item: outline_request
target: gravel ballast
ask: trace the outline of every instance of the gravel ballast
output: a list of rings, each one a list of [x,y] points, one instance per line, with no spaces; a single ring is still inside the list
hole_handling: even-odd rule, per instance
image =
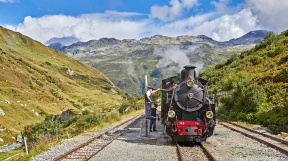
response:
[[[212,153],[216,160],[227,161],[288,161],[288,156],[285,155],[276,150],[254,140],[236,132],[230,130],[221,125],[217,125],[215,129],[214,135],[206,140],[208,141],[202,144]]]
[[[150,132],[148,137],[141,135],[140,122],[125,130],[124,133],[101,151],[91,158],[91,160],[112,161],[177,161],[178,158],[176,150],[176,146],[172,143],[171,138],[164,133],[164,128],[158,120],[157,123],[157,132]],[[288,161],[288,156],[285,155],[276,150],[244,136],[236,132],[230,130],[221,125],[216,125],[214,135],[208,138],[206,142],[203,143],[218,161],[258,161]],[[88,134],[64,140],[62,144],[51,148],[47,151],[32,158],[32,161],[52,160],[65,152],[69,149],[73,148],[92,137]],[[193,160],[202,160],[201,159],[191,158],[186,161]],[[100,134],[98,132],[92,135]]]
[[[116,161],[114,160],[121,161],[157,161],[155,160],[162,161],[177,161],[178,159],[176,151],[176,146],[172,144],[171,139],[167,135],[163,133],[164,129],[160,122],[158,120],[156,123],[156,132],[150,132],[150,135],[147,137],[141,136],[140,129],[140,123],[138,123],[133,127],[126,130],[124,134],[110,144],[104,149],[92,158],[91,160],[112,161]]]

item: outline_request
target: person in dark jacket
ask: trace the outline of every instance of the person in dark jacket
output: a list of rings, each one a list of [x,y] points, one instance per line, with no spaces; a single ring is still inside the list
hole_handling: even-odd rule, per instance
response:
[[[160,120],[159,113],[157,109],[158,105],[156,102],[154,105],[154,108],[151,108],[150,124],[150,132],[152,132],[152,127],[153,129],[153,131],[157,131],[156,128],[156,119],[157,117],[158,121]]]

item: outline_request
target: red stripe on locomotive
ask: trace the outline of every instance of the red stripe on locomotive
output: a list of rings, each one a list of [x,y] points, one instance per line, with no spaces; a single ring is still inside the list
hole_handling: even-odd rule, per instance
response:
[[[191,136],[202,135],[202,131],[204,126],[205,126],[205,123],[204,122],[190,121],[174,121],[173,123],[177,128],[178,135],[181,136],[186,135]]]

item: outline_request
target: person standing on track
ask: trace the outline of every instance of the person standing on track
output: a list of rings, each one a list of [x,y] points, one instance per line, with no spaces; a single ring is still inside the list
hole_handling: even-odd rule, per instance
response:
[[[151,115],[152,101],[153,103],[152,98],[152,93],[154,93],[160,90],[161,89],[153,90],[153,88],[149,87],[148,86],[148,90],[145,95],[145,99],[146,115],[146,119],[150,119]]]

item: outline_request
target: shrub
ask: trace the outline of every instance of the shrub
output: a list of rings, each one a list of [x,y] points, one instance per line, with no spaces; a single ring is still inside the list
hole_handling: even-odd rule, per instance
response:
[[[288,37],[288,30],[284,31],[281,33],[287,37]]]
[[[286,63],[288,60],[288,54],[285,54],[287,55],[281,58],[280,59],[278,65],[280,65]]]
[[[247,121],[246,117],[246,113],[242,112],[240,112],[237,117],[237,120],[240,121]]]
[[[256,45],[254,49],[256,50],[254,51],[260,50],[258,49],[262,49],[273,43],[276,39],[277,38],[275,34],[272,32],[268,32],[264,38],[264,39],[261,43]]]
[[[266,96],[264,90],[260,86],[253,82],[251,78],[247,77],[247,74],[243,73],[242,75],[237,75],[236,79],[234,79],[233,83],[234,83],[233,87],[234,91],[232,95],[224,96],[221,99],[222,106],[219,108],[222,108],[227,111],[229,111],[229,117],[247,121],[251,123],[255,122],[256,117],[255,115],[257,112],[266,101]],[[224,82],[222,86],[226,86]],[[227,87],[227,82],[226,85]]]
[[[225,64],[226,66],[229,65],[238,59],[239,57],[237,54],[233,54],[226,62]]]
[[[250,123],[255,123],[256,122],[256,118],[255,113],[248,113],[246,116],[247,121]]]
[[[223,83],[222,88],[224,91],[228,91],[233,89],[235,86],[238,78],[237,77],[235,74],[231,74],[229,75],[223,79]]]
[[[250,62],[254,65],[256,65],[263,61],[263,58],[257,55],[250,57]]]
[[[82,115],[87,115],[91,113],[89,110],[85,109],[86,110],[82,111]]]
[[[93,125],[94,126],[102,124],[102,121],[100,116],[95,114],[91,114],[87,115],[87,116],[85,120],[85,121],[89,123],[91,127]]]
[[[52,64],[51,63],[46,61],[45,63],[46,65],[51,66]]]

